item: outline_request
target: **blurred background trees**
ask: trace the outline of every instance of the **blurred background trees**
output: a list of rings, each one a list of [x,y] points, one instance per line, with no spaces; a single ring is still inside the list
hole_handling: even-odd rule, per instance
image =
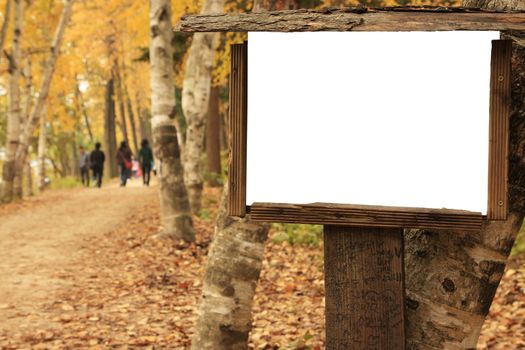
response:
[[[3,201],[9,201],[43,188],[47,178],[56,186],[75,182],[79,146],[92,149],[95,142],[101,142],[111,161],[107,163],[106,176],[116,176],[117,170],[113,160],[117,142],[127,140],[135,154],[141,138],[151,139],[151,107],[148,2],[133,0],[76,0],[51,77],[48,96],[39,103],[40,90],[52,56],[50,48],[65,5],[73,1],[39,0],[1,0],[0,4],[1,14],[0,44],[3,50],[0,60],[0,167],[3,179],[0,185]],[[246,38],[237,32],[211,36],[214,40],[175,33],[172,41],[174,66],[175,114],[178,138],[186,170],[186,184],[194,213],[199,213],[203,180],[214,186],[223,184],[222,175],[226,146],[227,87],[229,72],[229,44],[240,42]],[[318,8],[329,6],[382,5],[458,5],[455,0],[366,0],[354,1],[332,0],[228,0],[209,2],[211,11],[240,12],[251,11],[254,6],[269,9]],[[172,0],[172,24],[185,14],[198,13],[203,10],[204,0]],[[20,142],[27,143],[27,166],[14,165],[16,150]],[[192,57],[206,57],[205,72],[199,70]],[[24,127],[33,112],[33,127],[27,129],[27,140],[23,140]],[[194,77],[204,75],[208,83],[202,84]],[[26,184],[32,175],[38,176],[29,188]],[[8,123],[9,116],[18,115],[15,119]]]

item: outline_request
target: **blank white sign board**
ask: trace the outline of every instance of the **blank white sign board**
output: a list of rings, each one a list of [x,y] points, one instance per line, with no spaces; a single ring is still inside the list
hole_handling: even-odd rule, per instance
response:
[[[247,203],[262,202],[306,204],[315,202],[433,208],[463,209],[487,214],[489,95],[491,41],[499,38],[499,32],[446,32],[358,33],[352,32],[268,33],[249,33],[248,64]]]

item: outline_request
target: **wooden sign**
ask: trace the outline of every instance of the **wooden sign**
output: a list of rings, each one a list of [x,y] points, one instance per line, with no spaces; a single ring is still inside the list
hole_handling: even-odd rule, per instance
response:
[[[471,90],[482,89],[471,105],[487,106],[474,112],[474,119],[469,121],[476,137],[463,142],[479,142],[454,164],[443,164],[451,174],[443,174],[447,179],[454,178],[454,172],[470,170],[457,166],[459,162],[469,162],[482,155],[476,164],[478,171],[469,177],[480,176],[486,178],[483,189],[477,189],[486,197],[480,211],[472,210],[469,204],[445,209],[434,202],[427,207],[410,202],[405,206],[382,203],[384,191],[379,191],[379,202],[351,201],[357,189],[348,193],[342,190],[343,200],[330,200],[326,203],[313,203],[308,199],[292,203],[286,196],[297,183],[286,182],[283,173],[293,172],[295,168],[272,167],[271,158],[266,158],[267,165],[275,174],[263,172],[268,179],[273,176],[285,182],[277,194],[285,200],[276,203],[256,201],[267,195],[267,189],[251,197],[249,184],[254,152],[249,140],[260,131],[267,146],[278,142],[277,133],[289,135],[290,141],[277,147],[289,156],[283,160],[296,165],[298,158],[312,158],[320,142],[325,146],[345,137],[347,130],[335,122],[320,141],[313,137],[310,144],[298,145],[296,136],[305,130],[303,120],[298,119],[293,127],[284,126],[278,121],[293,117],[293,113],[279,115],[280,110],[268,110],[250,95],[255,85],[256,98],[263,98],[263,103],[289,107],[294,91],[286,90],[286,84],[290,82],[289,72],[301,57],[293,58],[292,46],[284,44],[277,50],[263,49],[284,66],[266,70],[258,66],[254,80],[249,78],[251,63],[247,43],[231,46],[230,123],[229,214],[236,216],[251,214],[252,220],[317,224],[324,224],[326,308],[326,350],[402,350],[406,347],[404,300],[403,228],[422,228],[456,230],[480,230],[483,220],[505,220],[507,213],[507,167],[511,65],[511,41],[493,40],[491,49],[485,37],[486,50],[469,59],[453,56],[442,65],[448,67],[463,62],[486,61],[486,67],[470,78],[464,77],[465,67],[453,75],[442,69],[437,80],[448,79],[447,86],[456,88],[469,79],[483,78],[481,82],[462,87],[461,93],[442,94],[427,102],[421,118],[412,120],[413,133],[430,137],[438,128],[417,129],[420,122],[440,122],[441,117],[425,121],[424,116],[444,105],[450,104]],[[245,14],[186,16],[178,26],[178,30],[191,32],[208,31],[378,31],[496,30],[525,29],[524,12],[504,13],[441,8],[395,8],[377,9],[355,8],[340,10],[318,11],[291,11]],[[422,83],[414,88],[424,91],[434,82],[424,78],[427,71],[437,68],[419,56],[419,61],[403,70],[396,65],[388,68],[402,75],[376,77],[375,84],[398,83],[389,90],[399,94],[403,81],[415,78]],[[378,65],[357,64],[337,69],[329,64],[341,59],[330,49],[339,44],[310,43],[309,52],[325,54],[326,58],[309,64],[323,64],[325,76],[343,76],[348,71],[376,70]],[[334,162],[348,162],[348,147],[327,147],[320,152],[327,158],[331,152],[339,154],[335,161],[329,161],[322,165],[317,179],[299,185],[308,198],[310,188],[333,180]],[[418,156],[400,167],[388,167],[372,174],[384,178],[415,172],[423,178],[430,169],[422,169]],[[335,108],[335,113],[347,111],[366,99],[349,93],[344,87],[335,92],[329,81],[321,87],[347,103]],[[466,128],[460,128],[464,115],[473,112],[467,108],[447,122],[448,132],[440,134],[444,143],[449,142],[456,131],[465,136]],[[436,48],[421,45],[421,41],[414,40],[408,47],[393,46],[384,56],[386,66],[392,57],[414,48],[429,51]],[[270,131],[257,128],[250,114],[254,107],[269,119],[278,115]],[[310,94],[303,89],[303,99],[298,102],[306,107],[300,115],[306,117],[322,93]],[[392,109],[392,123],[382,122],[394,133],[401,131],[396,122],[404,117]],[[296,78],[308,88],[309,81],[315,86],[312,72],[308,69]],[[413,99],[393,98],[389,102],[408,111]],[[364,106],[372,110],[389,99],[380,94]],[[460,102],[451,109],[441,113],[442,119],[464,107]],[[360,150],[364,158],[371,158],[374,154],[368,146]],[[352,55],[366,55],[368,51],[358,48]],[[318,113],[319,123],[331,113]],[[347,84],[358,84],[354,80],[355,75],[347,78]],[[398,142],[394,136],[391,142],[384,145],[385,149]],[[367,130],[357,128],[352,135],[357,136]],[[426,141],[424,137],[411,147],[419,147]],[[473,45],[474,35],[461,46]],[[465,151],[464,145],[456,144],[453,149]],[[268,76],[273,83],[267,87],[263,82]],[[398,137],[402,141],[410,140],[410,134]],[[264,89],[271,89],[276,95],[266,94]],[[375,187],[369,185],[365,190],[372,193]],[[474,199],[474,207],[480,205],[480,199]],[[387,46],[391,43],[382,42],[380,46]],[[400,187],[406,192],[410,186]],[[461,47],[452,51],[459,54]],[[385,188],[396,187],[396,182]],[[333,199],[341,193],[332,194]]]

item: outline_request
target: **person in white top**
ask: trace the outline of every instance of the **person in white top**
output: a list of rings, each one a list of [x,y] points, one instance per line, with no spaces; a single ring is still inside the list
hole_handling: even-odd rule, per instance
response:
[[[89,160],[89,155],[81,145],[80,150],[79,165],[82,184],[87,187],[89,187],[90,182],[89,171],[90,166],[89,165],[90,161]]]

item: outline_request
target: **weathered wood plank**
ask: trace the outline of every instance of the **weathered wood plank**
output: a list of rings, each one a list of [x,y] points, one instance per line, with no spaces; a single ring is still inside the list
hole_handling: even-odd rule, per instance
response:
[[[243,32],[258,31],[281,32],[334,31],[445,31],[460,30],[493,31],[525,30],[525,12],[501,12],[455,8],[381,8],[377,9],[357,8],[321,10],[296,10],[254,13],[192,15],[184,16],[174,29],[183,32]]]
[[[405,349],[404,302],[403,230],[399,228],[366,228],[338,226],[324,226],[326,317],[326,350],[367,350],[371,349],[400,350]]]
[[[507,216],[508,157],[509,139],[510,106],[511,94],[511,67],[512,41],[508,40],[495,40],[492,44],[490,95],[489,159],[489,174],[488,203],[487,218],[490,220],[505,220]]]
[[[244,216],[246,212],[246,158],[247,136],[247,66],[248,62],[247,57],[247,42],[240,44],[231,45],[231,64],[229,109],[230,137],[229,191],[228,202],[228,213],[232,216]]]
[[[391,227],[437,229],[456,230],[479,231],[482,225],[483,217],[481,213],[457,210],[375,206],[331,204],[325,203],[299,204],[264,203],[254,203],[248,208],[253,221],[314,224],[366,227]]]

